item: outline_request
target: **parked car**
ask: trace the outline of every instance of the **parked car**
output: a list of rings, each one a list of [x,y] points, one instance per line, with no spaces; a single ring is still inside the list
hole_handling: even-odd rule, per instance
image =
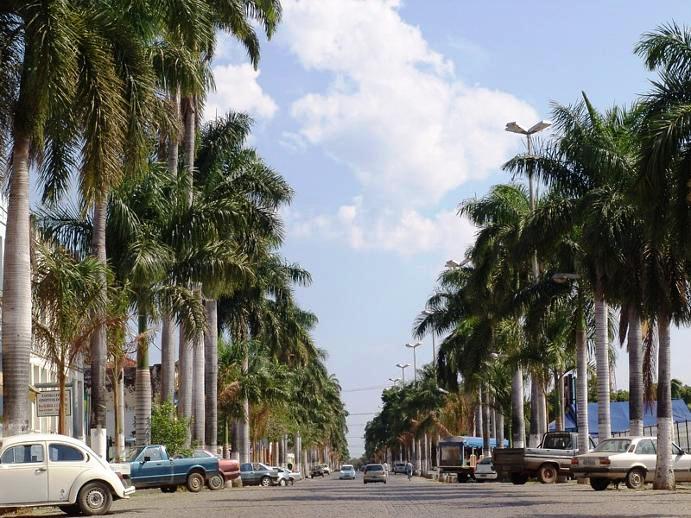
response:
[[[311,468],[310,475],[311,478],[320,477],[324,477],[327,473],[321,465],[316,465]]]
[[[571,470],[578,477],[588,477],[592,488],[599,491],[604,490],[613,482],[625,482],[630,489],[642,489],[646,483],[654,480],[656,465],[656,437],[620,437],[602,440],[595,449],[587,454],[577,456],[572,459]],[[691,482],[691,457],[673,443],[673,458],[675,478],[677,482]]]
[[[28,434],[5,437],[0,442],[0,507],[25,507],[56,506],[67,514],[101,515],[109,512],[113,499],[125,499],[135,492],[135,487],[125,484],[122,473],[118,473],[85,444],[73,438],[54,434]]]
[[[271,467],[278,472],[279,476],[277,484],[281,486],[293,485],[295,481],[294,477],[291,476],[291,472],[285,468],[277,467]]]
[[[210,478],[207,485],[210,489],[215,490],[223,488],[226,482],[237,479],[240,475],[240,466],[239,461],[232,459],[224,459],[207,450],[198,449],[193,452],[192,458],[217,458],[219,462],[219,466],[220,474]]]
[[[161,445],[151,445],[137,448],[129,455],[128,462],[130,473],[129,477],[135,488],[160,488],[163,493],[174,493],[179,485],[185,485],[188,491],[198,493],[206,483],[212,489],[220,489],[225,484],[217,485],[223,476],[220,470],[218,457],[213,456],[182,458],[170,458],[165,447]]]
[[[524,484],[532,477],[536,477],[540,482],[548,484],[556,482],[559,477],[572,477],[571,466],[571,458],[579,452],[578,434],[574,432],[547,432],[538,448],[506,448],[494,450],[493,463],[500,478],[508,478],[515,484]],[[593,449],[594,443],[590,439],[589,447]]]
[[[276,470],[262,463],[245,463],[240,465],[240,475],[243,485],[260,485],[264,487],[267,487],[278,484],[280,475]]]
[[[343,465],[339,473],[339,479],[348,480],[355,480],[356,476],[355,468],[351,465]]]
[[[474,472],[474,476],[477,482],[482,482],[488,480],[496,480],[498,476],[494,468],[493,462],[491,457],[486,457],[477,463]]]
[[[379,464],[368,464],[365,468],[363,479],[364,484],[375,482],[382,482],[386,484],[388,475],[384,469],[383,465]]]
[[[406,462],[402,461],[395,461],[393,464],[393,473],[396,474],[405,474],[406,472]]]

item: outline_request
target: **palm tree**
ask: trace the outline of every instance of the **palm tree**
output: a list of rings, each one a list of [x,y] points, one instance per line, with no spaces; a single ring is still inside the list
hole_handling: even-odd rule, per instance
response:
[[[658,324],[657,445],[657,458],[654,489],[673,489],[675,485],[672,455],[672,436],[670,324],[689,319],[689,261],[691,249],[689,238],[691,197],[688,188],[691,178],[687,164],[689,159],[688,130],[685,123],[689,115],[688,103],[691,80],[691,47],[689,30],[671,23],[643,36],[636,51],[644,57],[647,67],[658,71],[660,76],[644,103],[643,148],[641,155],[641,192],[645,192],[645,201],[640,204],[646,212],[646,235],[647,239],[645,281],[647,288],[644,301]]]
[[[65,390],[68,371],[74,367],[76,357],[86,350],[91,335],[103,324],[118,325],[116,321],[109,321],[106,306],[107,302],[102,295],[100,278],[108,273],[100,263],[91,258],[78,261],[63,250],[39,242],[35,244],[36,252],[33,288],[35,315],[33,322],[34,334],[38,344],[56,369],[60,400],[58,422],[58,433],[66,434],[66,405]]]

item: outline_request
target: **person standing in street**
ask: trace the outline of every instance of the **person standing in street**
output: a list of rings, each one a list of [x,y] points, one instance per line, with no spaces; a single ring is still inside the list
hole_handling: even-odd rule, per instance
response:
[[[406,473],[408,477],[408,480],[411,480],[412,478],[413,471],[413,467],[412,463],[408,461],[406,464]]]

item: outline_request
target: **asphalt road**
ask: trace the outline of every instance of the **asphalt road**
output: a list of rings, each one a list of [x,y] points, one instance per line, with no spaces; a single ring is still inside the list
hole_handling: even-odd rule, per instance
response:
[[[596,492],[589,487],[572,482],[548,486],[533,482],[519,487],[505,483],[491,483],[443,484],[416,478],[409,482],[405,476],[390,476],[388,484],[363,484],[360,476],[354,481],[340,481],[334,478],[301,481],[290,487],[275,487],[267,488],[251,487],[220,490],[215,492],[204,490],[197,495],[179,491],[175,494],[163,494],[154,490],[138,491],[130,500],[114,502],[112,513],[118,518],[135,517],[139,518],[156,517],[174,518],[181,517],[206,518],[232,516],[243,518],[337,518],[380,517],[415,518],[460,516],[489,518],[502,517],[530,516],[563,518],[577,516],[634,516],[640,518],[654,518],[691,516],[691,488],[682,488],[673,493],[648,490],[638,492],[622,488]],[[44,516],[65,516],[53,510],[46,510],[39,513]]]

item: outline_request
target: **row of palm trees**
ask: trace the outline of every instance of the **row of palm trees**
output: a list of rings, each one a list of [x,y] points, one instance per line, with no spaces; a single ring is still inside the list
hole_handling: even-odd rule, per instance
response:
[[[511,415],[509,427],[514,446],[523,447],[526,436],[533,440],[546,430],[549,412],[546,393],[553,386],[553,412],[558,428],[564,424],[563,375],[575,369],[577,377],[578,428],[583,449],[588,444],[587,393],[590,348],[594,349],[598,411],[598,438],[611,437],[610,400],[614,326],[618,314],[620,341],[628,345],[630,381],[630,433],[641,435],[645,397],[657,400],[657,453],[655,488],[673,489],[670,326],[687,324],[691,315],[689,276],[691,269],[691,177],[690,156],[691,31],[671,23],[643,36],[635,50],[658,75],[649,92],[629,108],[615,107],[600,113],[584,93],[575,105],[553,105],[554,136],[532,152],[511,158],[503,168],[516,179],[522,177],[537,181],[545,190],[534,202],[527,189],[518,183],[495,185],[486,196],[464,201],[458,211],[479,229],[462,265],[441,273],[438,286],[415,323],[414,332],[419,338],[430,332],[444,337],[436,361],[438,382],[447,388],[483,395],[477,402],[484,407],[492,398],[505,404],[493,405]],[[530,385],[530,409],[524,409],[523,393],[526,380]],[[650,394],[657,366],[656,394]],[[530,417],[528,434],[524,426],[526,413]]]
[[[279,256],[284,231],[277,211],[293,197],[291,187],[245,144],[252,122],[246,115],[233,113],[202,124],[203,101],[214,83],[210,68],[218,32],[225,31],[241,42],[256,67],[260,54],[257,26],[270,38],[281,19],[279,0],[155,0],[147,1],[34,0],[4,2],[0,9],[0,147],[9,172],[9,196],[4,271],[2,325],[4,380],[4,430],[8,435],[29,431],[29,358],[35,337],[52,350],[68,350],[59,369],[67,368],[86,354],[90,364],[92,445],[103,455],[105,446],[107,364],[120,365],[127,350],[128,318],[136,318],[136,439],[141,445],[150,441],[151,387],[148,352],[157,326],[161,328],[162,401],[177,399],[179,414],[193,423],[189,441],[215,448],[218,440],[218,336],[225,334],[235,344],[261,342],[281,364],[309,368],[315,384],[328,377],[309,332],[317,319],[295,305],[293,286],[309,284],[309,273]],[[250,402],[245,388],[242,415],[236,413],[241,460],[248,461]],[[319,408],[335,428],[344,411],[339,397]],[[30,175],[34,176],[43,200],[39,210],[32,216],[29,204]],[[249,372],[250,353],[248,347],[240,360],[243,373]],[[47,284],[61,272],[42,268],[49,265],[64,267],[58,283]],[[70,276],[82,283],[80,289],[65,282]],[[113,378],[117,385],[123,376],[115,369]],[[54,330],[65,327],[59,341]],[[177,324],[179,344],[173,344]]]

